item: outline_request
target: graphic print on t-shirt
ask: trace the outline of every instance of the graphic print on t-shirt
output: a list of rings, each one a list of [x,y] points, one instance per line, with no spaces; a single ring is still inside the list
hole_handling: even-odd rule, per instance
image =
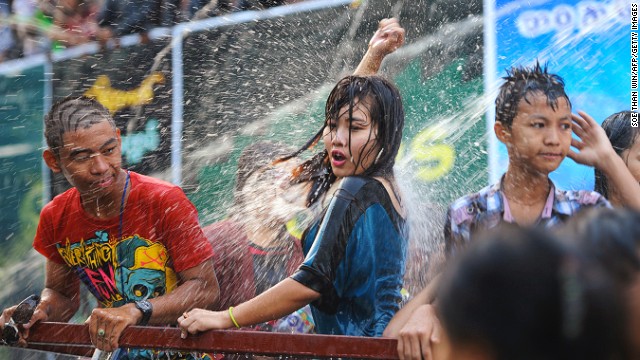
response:
[[[139,300],[153,298],[169,292],[176,286],[177,278],[175,273],[168,263],[168,253],[163,244],[145,239],[135,235],[120,240],[110,239],[107,231],[97,231],[94,238],[72,243],[68,238],[66,245],[57,244],[58,251],[68,266],[72,268],[99,302],[105,307],[116,307]]]

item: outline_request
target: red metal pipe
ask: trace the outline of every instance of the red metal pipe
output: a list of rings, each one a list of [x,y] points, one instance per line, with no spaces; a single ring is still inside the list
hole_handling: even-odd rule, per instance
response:
[[[169,327],[147,327],[131,326],[124,330],[119,343],[123,347],[179,350],[188,352],[195,351],[213,353],[221,353],[298,356],[321,358],[398,359],[396,339],[322,335],[294,334],[248,331],[226,330],[208,331],[195,336],[191,335],[186,339],[180,339],[180,329]],[[86,351],[91,344],[87,325],[60,323],[38,323],[31,329],[29,337],[30,347],[46,350],[53,346],[59,349],[75,350],[75,352],[57,351],[81,355],[81,351]]]

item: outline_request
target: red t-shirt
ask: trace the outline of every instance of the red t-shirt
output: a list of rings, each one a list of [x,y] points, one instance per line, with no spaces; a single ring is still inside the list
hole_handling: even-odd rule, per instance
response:
[[[130,190],[122,218],[122,233],[120,237],[120,215],[104,220],[93,218],[86,213],[81,205],[79,192],[73,188],[56,197],[42,209],[33,247],[50,260],[71,267],[104,307],[116,306],[146,298],[152,298],[170,292],[177,284],[177,273],[198,265],[213,256],[213,250],[203,233],[198,221],[197,211],[179,187],[150,177],[130,172]]]
[[[208,225],[202,229],[214,249],[214,265],[220,289],[220,296],[219,303],[215,305],[217,310],[225,310],[248,300],[261,293],[260,289],[279,281],[295,272],[303,260],[303,254],[299,240],[290,235],[286,235],[288,241],[286,246],[276,249],[260,249],[250,241],[241,225],[229,219]],[[261,258],[262,262],[268,264],[261,267],[256,262],[256,258]],[[270,276],[269,271],[263,271],[269,268],[275,271],[276,275]]]

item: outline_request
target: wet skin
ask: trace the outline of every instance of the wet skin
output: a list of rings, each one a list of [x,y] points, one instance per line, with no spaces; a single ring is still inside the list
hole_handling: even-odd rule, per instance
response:
[[[572,134],[571,108],[566,98],[559,98],[555,109],[549,106],[547,96],[540,92],[527,94],[528,103],[524,98],[518,105],[518,112],[510,128],[497,123],[497,130],[498,136],[509,149],[510,166],[514,165],[534,173],[548,174],[557,169],[570,150]]]
[[[121,141],[119,129],[114,129],[109,122],[103,121],[87,128],[65,133],[62,138],[64,146],[60,148],[57,156],[50,150],[45,150],[44,159],[54,172],[60,172],[67,178],[70,184],[78,189],[85,209],[91,214],[97,217],[109,217],[117,214],[119,207],[112,204],[119,204],[127,174],[121,169]],[[105,205],[104,208],[99,208],[100,204]]]
[[[377,131],[377,127],[373,124],[368,110],[366,101],[359,101],[353,106],[352,115],[352,122],[349,121],[349,115],[348,106],[341,108],[339,113],[340,115],[338,119],[329,119],[324,130],[323,139],[326,150],[328,151],[333,172],[339,178],[362,173],[372,165],[380,148],[376,141]]]
[[[635,179],[640,182],[640,135],[635,140],[633,145],[628,149],[624,150],[621,154],[621,156],[625,162],[629,170]]]

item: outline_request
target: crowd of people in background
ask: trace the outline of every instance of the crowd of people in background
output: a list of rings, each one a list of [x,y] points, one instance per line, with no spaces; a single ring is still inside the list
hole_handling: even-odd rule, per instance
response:
[[[93,41],[97,41],[104,44],[110,40],[134,33],[141,34],[143,42],[148,40],[147,33],[151,28],[171,26],[181,22],[237,11],[253,9],[262,9],[297,2],[302,0],[122,0],[0,0],[0,62],[7,60],[58,50]]]

